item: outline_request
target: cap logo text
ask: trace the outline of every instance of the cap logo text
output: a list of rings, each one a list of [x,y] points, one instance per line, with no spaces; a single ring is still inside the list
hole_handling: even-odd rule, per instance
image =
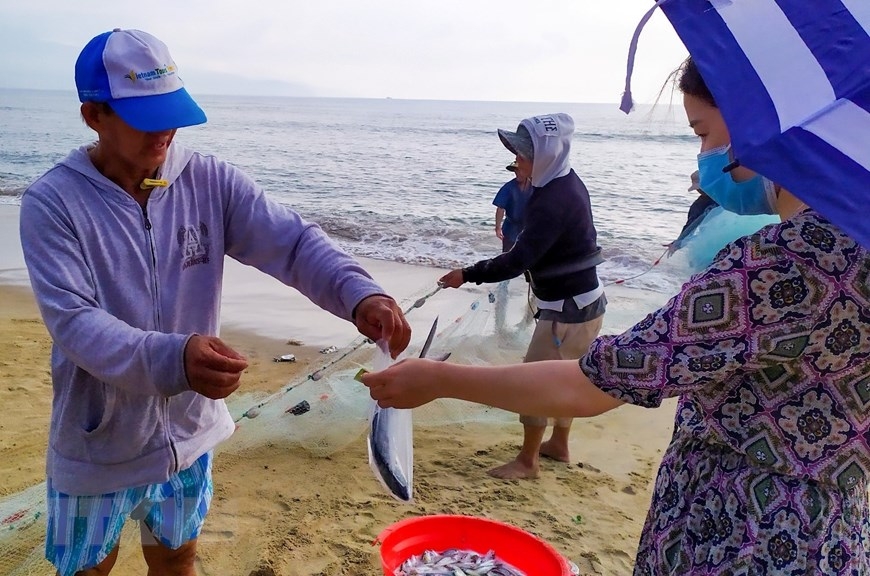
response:
[[[164,67],[160,67],[145,71],[139,72],[132,70],[123,76],[130,80],[135,83],[138,80],[152,80],[175,74],[177,68],[173,65],[165,65]]]

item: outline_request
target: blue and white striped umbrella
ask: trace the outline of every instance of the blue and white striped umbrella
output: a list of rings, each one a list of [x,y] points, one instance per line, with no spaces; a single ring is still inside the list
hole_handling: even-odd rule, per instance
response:
[[[864,246],[870,248],[870,225],[865,223],[870,207],[870,0],[660,0],[656,5],[663,10],[695,61],[727,123],[737,161],[780,184],[843,229]],[[633,62],[633,53],[629,60],[629,75]],[[630,89],[625,96],[630,103]]]

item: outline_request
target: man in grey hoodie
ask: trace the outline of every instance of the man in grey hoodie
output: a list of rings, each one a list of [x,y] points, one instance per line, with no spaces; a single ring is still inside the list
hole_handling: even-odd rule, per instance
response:
[[[21,201],[21,240],[32,286],[53,343],[51,367],[54,394],[47,459],[48,513],[46,555],[62,576],[108,574],[114,565],[121,528],[128,517],[142,520],[143,553],[151,574],[193,575],[197,539],[212,496],[211,455],[213,448],[232,434],[235,426],[223,399],[237,389],[248,361],[218,338],[224,255],[255,267],[294,288],[331,313],[354,323],[367,338],[387,341],[393,358],[408,345],[411,330],[400,308],[354,259],[339,249],[316,224],[304,221],[295,211],[271,201],[249,177],[230,164],[180,147],[172,142],[177,128],[206,122],[205,114],[187,93],[164,43],[143,31],[118,29],[96,36],[84,47],[76,63],[75,75],[83,119],[98,135],[98,141],[75,150],[28,188]]]
[[[580,359],[600,330],[607,301],[595,267],[602,262],[587,189],[570,165],[570,148],[575,125],[569,114],[559,113],[528,118],[522,121],[515,132],[499,130],[498,134],[504,146],[515,154],[518,168],[531,176],[532,191],[524,211],[522,230],[511,249],[498,256],[446,274],[439,281],[442,286],[456,288],[466,282],[485,283],[501,282],[528,271],[532,290],[536,298],[538,321],[523,362],[563,359]],[[515,459],[488,472],[492,476],[505,479],[536,478],[539,471],[539,454],[564,463],[570,461],[568,442],[572,418],[558,418],[554,420],[551,438],[543,442],[549,419],[522,415],[519,419],[524,426],[523,445]]]

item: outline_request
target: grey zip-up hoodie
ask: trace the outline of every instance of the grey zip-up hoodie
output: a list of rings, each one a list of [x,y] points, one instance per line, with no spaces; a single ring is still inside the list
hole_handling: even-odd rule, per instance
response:
[[[75,151],[29,187],[21,201],[20,233],[31,284],[53,344],[51,366],[54,393],[46,471],[58,491],[77,495],[98,494],[163,481],[233,434],[234,424],[223,400],[213,401],[190,390],[184,371],[183,350],[191,334],[218,335],[224,254],[266,273],[295,288],[325,310],[349,321],[356,305],[369,295],[385,293],[354,259],[339,249],[316,224],[305,222],[295,211],[270,200],[250,178],[231,164],[172,145],[158,177],[169,182],[167,187],[154,189],[144,211],[134,199],[95,169],[84,146]]]

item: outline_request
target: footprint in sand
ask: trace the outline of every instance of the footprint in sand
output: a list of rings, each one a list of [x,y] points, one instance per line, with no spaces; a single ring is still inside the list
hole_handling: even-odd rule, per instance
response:
[[[593,473],[599,473],[602,471],[601,470],[594,466],[590,464],[585,463],[581,461],[576,463],[577,467]]]
[[[266,564],[262,564],[256,569],[250,572],[248,576],[276,576],[276,572],[271,566]]]
[[[203,529],[198,539],[200,542],[207,543],[230,542],[235,540],[235,533],[228,530],[213,530]]]

